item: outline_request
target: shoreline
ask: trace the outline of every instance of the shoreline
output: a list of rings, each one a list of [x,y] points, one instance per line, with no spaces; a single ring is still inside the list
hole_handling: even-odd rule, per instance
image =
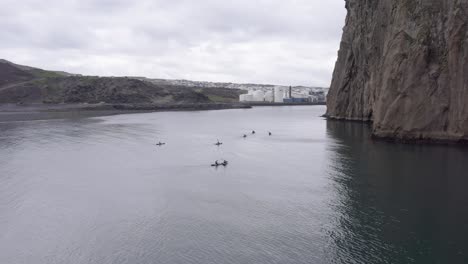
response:
[[[238,104],[220,103],[215,103],[211,104],[169,104],[165,105],[145,104],[29,104],[25,105],[7,104],[0,104],[0,122],[16,122],[33,121],[57,119],[106,116],[113,115],[139,113],[160,112],[183,111],[203,111],[216,110],[239,109],[249,109],[253,107]]]
[[[325,102],[315,103],[305,102],[307,103],[279,103],[261,102],[241,102],[240,104],[253,107],[254,106],[275,106],[279,107],[284,106],[317,106],[321,105],[326,106],[326,104]]]
[[[174,111],[179,110],[186,111],[207,110],[230,109],[234,109],[251,108],[251,106],[234,103],[192,103],[170,104],[130,104],[122,103],[110,104],[106,103],[94,104],[26,104],[22,105],[14,104],[0,104],[0,112],[32,112],[39,111],[43,112],[68,111],[98,111],[102,110],[106,111],[111,110],[138,111]]]
[[[412,134],[410,133],[404,136],[394,135],[391,133],[386,133],[376,134],[372,128],[373,120],[364,120],[356,119],[342,118],[332,117],[326,114],[325,113],[322,117],[326,119],[327,121],[336,122],[359,123],[364,125],[368,125],[372,131],[370,137],[372,140],[396,144],[410,145],[414,145],[455,146],[468,147],[468,139],[457,137],[427,137],[429,136],[422,137],[418,134]]]

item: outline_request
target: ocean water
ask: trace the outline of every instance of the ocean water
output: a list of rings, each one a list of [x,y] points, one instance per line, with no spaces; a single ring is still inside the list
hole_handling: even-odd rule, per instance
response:
[[[75,115],[58,119],[0,123],[0,263],[16,264],[87,263],[172,263],[220,264],[228,263],[468,263],[468,149],[442,146],[401,145],[371,140],[369,126],[364,124],[327,121],[319,116],[325,112],[324,106],[296,106],[292,107],[261,107],[250,109],[196,112],[176,112],[129,114],[101,117],[83,117]],[[219,158],[229,160],[229,166],[214,168],[209,165]],[[163,147],[154,146],[157,141],[167,142]],[[224,144],[219,147],[213,145],[218,139]]]

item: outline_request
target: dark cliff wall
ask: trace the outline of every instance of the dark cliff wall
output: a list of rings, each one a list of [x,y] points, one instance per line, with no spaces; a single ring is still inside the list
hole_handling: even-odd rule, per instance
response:
[[[354,120],[373,121],[374,136],[408,139],[444,139],[453,140],[468,139],[468,0],[346,0],[347,16],[341,45],[328,98],[328,106],[327,115],[332,118]]]

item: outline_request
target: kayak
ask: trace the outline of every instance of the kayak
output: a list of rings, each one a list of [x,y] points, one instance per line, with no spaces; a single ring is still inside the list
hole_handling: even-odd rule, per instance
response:
[[[212,164],[211,166],[214,167],[223,166],[227,166],[228,164],[228,163],[226,160],[225,162],[216,164]]]

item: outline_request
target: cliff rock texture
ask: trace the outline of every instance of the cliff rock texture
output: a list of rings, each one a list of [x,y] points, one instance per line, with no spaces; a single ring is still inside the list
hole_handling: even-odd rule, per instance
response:
[[[416,140],[468,140],[468,0],[346,0],[347,16],[340,49],[328,98],[327,116],[338,119],[372,121],[374,135],[378,137]]]

